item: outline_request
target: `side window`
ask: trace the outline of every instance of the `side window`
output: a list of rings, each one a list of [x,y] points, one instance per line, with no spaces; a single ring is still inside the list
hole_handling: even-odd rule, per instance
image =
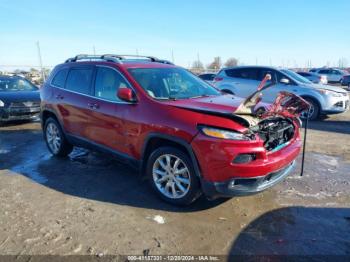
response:
[[[276,71],[270,69],[266,69],[262,68],[258,70],[258,76],[257,80],[260,81],[262,81],[268,73],[269,74],[270,74],[272,78],[272,81],[275,81],[276,79]]]
[[[96,97],[105,99],[113,101],[120,101],[117,96],[117,91],[119,88],[128,87],[128,85],[124,78],[123,78],[121,74],[112,69],[104,67],[98,67],[96,76],[95,85],[95,89],[94,94]]]
[[[240,71],[242,70],[238,69],[227,69],[229,70],[225,70],[227,76],[231,77],[240,78]]]
[[[89,94],[90,92],[90,86],[92,75],[93,70],[89,68],[74,68],[69,71],[66,83],[66,87],[65,88],[72,91],[84,94]]]
[[[68,73],[68,69],[63,69],[59,71],[58,71],[54,77],[51,83],[53,85],[57,87],[59,87],[63,88],[65,83],[66,78]]]
[[[242,68],[240,69],[232,69],[226,70],[226,73],[228,76],[242,79],[253,80],[257,80],[258,76],[257,71],[255,68]]]
[[[322,74],[329,74],[330,72],[330,70],[321,70],[317,73]]]

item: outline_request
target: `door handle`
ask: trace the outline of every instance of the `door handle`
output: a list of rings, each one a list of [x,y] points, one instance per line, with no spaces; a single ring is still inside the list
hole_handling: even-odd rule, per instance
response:
[[[64,97],[60,94],[58,94],[54,97],[57,99],[63,99]]]
[[[98,109],[100,107],[99,104],[95,103],[88,103],[88,107],[92,109]]]

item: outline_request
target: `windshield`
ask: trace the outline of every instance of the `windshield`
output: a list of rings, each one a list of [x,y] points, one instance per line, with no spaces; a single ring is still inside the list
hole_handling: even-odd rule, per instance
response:
[[[207,96],[213,96],[220,95],[220,92],[205,82],[186,70],[181,68],[140,68],[136,69],[129,69],[129,71],[142,88],[152,97],[158,99],[184,99]]]
[[[35,85],[31,84],[28,80],[20,78],[0,78],[0,91],[33,91],[38,90],[38,89]]]
[[[283,69],[280,71],[284,73],[288,76],[294,80],[301,83],[307,84],[311,84],[313,83],[306,78],[298,74],[293,71],[285,69]]]

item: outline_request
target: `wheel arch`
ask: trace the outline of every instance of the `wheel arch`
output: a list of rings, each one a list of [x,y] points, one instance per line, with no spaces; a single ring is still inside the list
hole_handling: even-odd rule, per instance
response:
[[[181,138],[174,136],[163,134],[155,133],[151,133],[153,134],[149,134],[145,140],[142,150],[141,161],[141,173],[143,177],[146,173],[145,171],[147,164],[148,159],[152,152],[158,148],[168,146],[174,147],[180,150],[189,156],[192,162],[195,172],[198,177],[201,177],[200,167],[199,166],[198,161],[194,153],[190,144],[185,140]]]
[[[55,111],[50,109],[43,109],[40,115],[42,128],[44,128],[46,120],[51,117],[55,119],[60,125],[62,129],[63,133],[64,131],[64,127],[61,120],[57,115]]]
[[[315,102],[316,102],[319,107],[320,111],[319,113],[321,113],[323,109],[322,108],[320,101],[315,97],[310,95],[301,95],[301,97],[305,99],[305,98],[310,99]]]

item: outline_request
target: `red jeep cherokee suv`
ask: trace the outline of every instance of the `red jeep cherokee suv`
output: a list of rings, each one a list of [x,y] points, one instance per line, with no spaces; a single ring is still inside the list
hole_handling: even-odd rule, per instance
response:
[[[79,55],[55,67],[53,71],[41,90],[41,116],[44,138],[51,153],[56,156],[67,156],[75,145],[112,153],[139,167],[142,174],[146,176],[154,190],[161,198],[174,204],[190,204],[203,193],[209,198],[223,197],[256,193],[272,186],[283,179],[291,170],[301,147],[299,133],[300,121],[291,114],[275,113],[259,118],[255,115],[234,113],[243,100],[230,94],[224,94],[189,72],[166,61],[150,57],[132,57],[113,55],[93,56]]]

